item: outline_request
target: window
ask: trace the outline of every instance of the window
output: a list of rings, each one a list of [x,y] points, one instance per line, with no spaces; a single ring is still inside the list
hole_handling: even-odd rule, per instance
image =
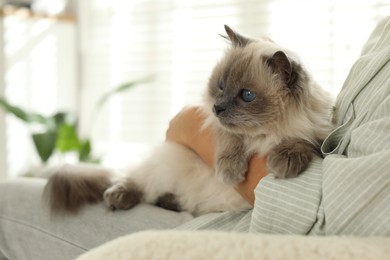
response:
[[[52,32],[53,25],[48,21],[23,21],[9,17],[3,18],[5,63],[1,63],[7,73],[4,77],[5,89],[1,89],[12,102],[48,114],[60,108],[77,109],[80,115],[80,130],[82,135],[91,136],[97,156],[103,156],[103,163],[117,168],[140,158],[153,146],[163,141],[170,118],[184,106],[200,103],[212,68],[221,57],[228,44],[217,34],[224,34],[223,24],[227,24],[242,34],[253,36],[269,36],[276,42],[297,52],[318,82],[336,96],[351,66],[358,56],[362,46],[378,21],[390,12],[390,2],[382,0],[325,0],[321,1],[299,0],[295,1],[281,0],[133,0],[129,1],[109,0],[76,0],[78,14],[77,23],[57,23],[60,33]],[[13,175],[24,173],[27,168],[38,161],[27,129],[22,127],[20,122],[7,118],[7,127],[5,133],[0,132],[0,138],[5,135],[8,173]],[[124,82],[141,80],[146,78],[150,80],[114,97],[97,113],[96,104],[104,93]],[[30,42],[28,51],[18,48],[25,42]],[[78,45],[79,63],[75,60],[76,41]],[[15,57],[22,57],[21,62],[14,63]],[[5,28],[13,23],[11,31]],[[0,165],[4,156],[0,155]],[[46,58],[44,63],[42,53]],[[36,65],[31,66],[33,60]]]
[[[82,130],[87,133],[92,133],[93,138],[99,145],[105,155],[115,150],[113,158],[126,161],[139,153],[139,144],[153,145],[162,141],[170,118],[185,105],[199,103],[211,70],[226,48],[226,44],[217,34],[224,33],[223,25],[227,24],[243,34],[255,36],[267,35],[279,43],[299,53],[303,60],[314,76],[322,85],[336,96],[352,64],[359,54],[361,47],[379,19],[388,13],[390,5],[380,1],[371,0],[337,1],[316,1],[302,0],[298,1],[276,0],[253,1],[233,0],[178,0],[164,1],[142,0],[125,1],[91,0],[80,3],[82,47]],[[143,78],[152,75],[153,81],[135,87],[127,93],[113,98],[96,119],[92,129],[90,124],[95,102],[103,92],[123,82]],[[126,150],[125,143],[134,145],[132,149]]]
[[[46,115],[51,115],[60,110],[76,112],[77,104],[77,68],[76,55],[75,24],[73,19],[43,18],[18,10],[14,10],[7,13],[0,20],[1,39],[0,43],[1,53],[0,58],[2,65],[0,71],[2,75],[0,84],[4,83],[4,90],[3,94],[11,104],[22,107],[29,111],[34,111]],[[23,122],[8,113],[5,117],[5,128],[0,137],[3,148],[4,154],[0,154],[0,166],[2,171],[6,169],[8,177],[24,174],[33,168],[40,165],[40,161],[33,145],[30,133],[30,128]]]

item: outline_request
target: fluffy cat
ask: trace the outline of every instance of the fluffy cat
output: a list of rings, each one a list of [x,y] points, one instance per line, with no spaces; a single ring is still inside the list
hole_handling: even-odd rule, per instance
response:
[[[312,78],[302,65],[295,54],[268,40],[248,38],[237,33],[225,25],[226,38],[231,42],[231,46],[214,69],[210,77],[204,103],[200,110],[207,118],[205,125],[211,127],[215,131],[216,145],[216,170],[211,169],[193,152],[178,144],[166,142],[156,149],[151,156],[140,165],[120,176],[108,170],[86,166],[63,166],[50,178],[46,188],[51,207],[54,212],[62,211],[75,212],[84,204],[104,200],[110,209],[128,209],[142,202],[154,204],[172,210],[185,210],[197,215],[210,212],[249,208],[250,206],[234,189],[235,185],[244,180],[248,162],[253,154],[268,155],[267,167],[269,172],[280,178],[294,177],[305,169],[314,155],[319,152],[320,145],[332,128],[331,120],[332,102],[330,97]]]

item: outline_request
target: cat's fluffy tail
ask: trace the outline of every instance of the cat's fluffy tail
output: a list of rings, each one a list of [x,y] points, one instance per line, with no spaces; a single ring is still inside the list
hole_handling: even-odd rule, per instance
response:
[[[77,213],[78,211],[83,205],[95,203],[103,200],[103,194],[105,190],[111,186],[112,171],[88,165],[64,165],[59,168],[49,179],[44,191],[44,198],[48,203],[52,213]]]

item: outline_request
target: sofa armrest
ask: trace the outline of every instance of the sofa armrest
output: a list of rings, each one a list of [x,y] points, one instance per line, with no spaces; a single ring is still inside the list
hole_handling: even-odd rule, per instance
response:
[[[82,260],[92,259],[96,260],[107,259],[222,259],[313,259],[386,259],[390,254],[390,237],[319,237],[276,235],[250,234],[220,232],[212,231],[145,231],[115,239],[84,254],[77,259]]]

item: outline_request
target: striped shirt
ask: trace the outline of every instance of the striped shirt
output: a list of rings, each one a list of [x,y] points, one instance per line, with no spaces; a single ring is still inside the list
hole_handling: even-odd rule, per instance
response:
[[[322,149],[325,158],[315,158],[306,171],[294,179],[275,179],[272,174],[263,178],[255,190],[256,198],[254,208],[248,211],[207,214],[185,224],[178,228],[195,230],[210,229],[257,233],[315,235],[355,235],[359,236],[378,235],[390,235],[390,62],[390,16],[379,23],[364,47],[361,55],[352,68],[336,101],[336,118],[338,127],[324,141]]]

